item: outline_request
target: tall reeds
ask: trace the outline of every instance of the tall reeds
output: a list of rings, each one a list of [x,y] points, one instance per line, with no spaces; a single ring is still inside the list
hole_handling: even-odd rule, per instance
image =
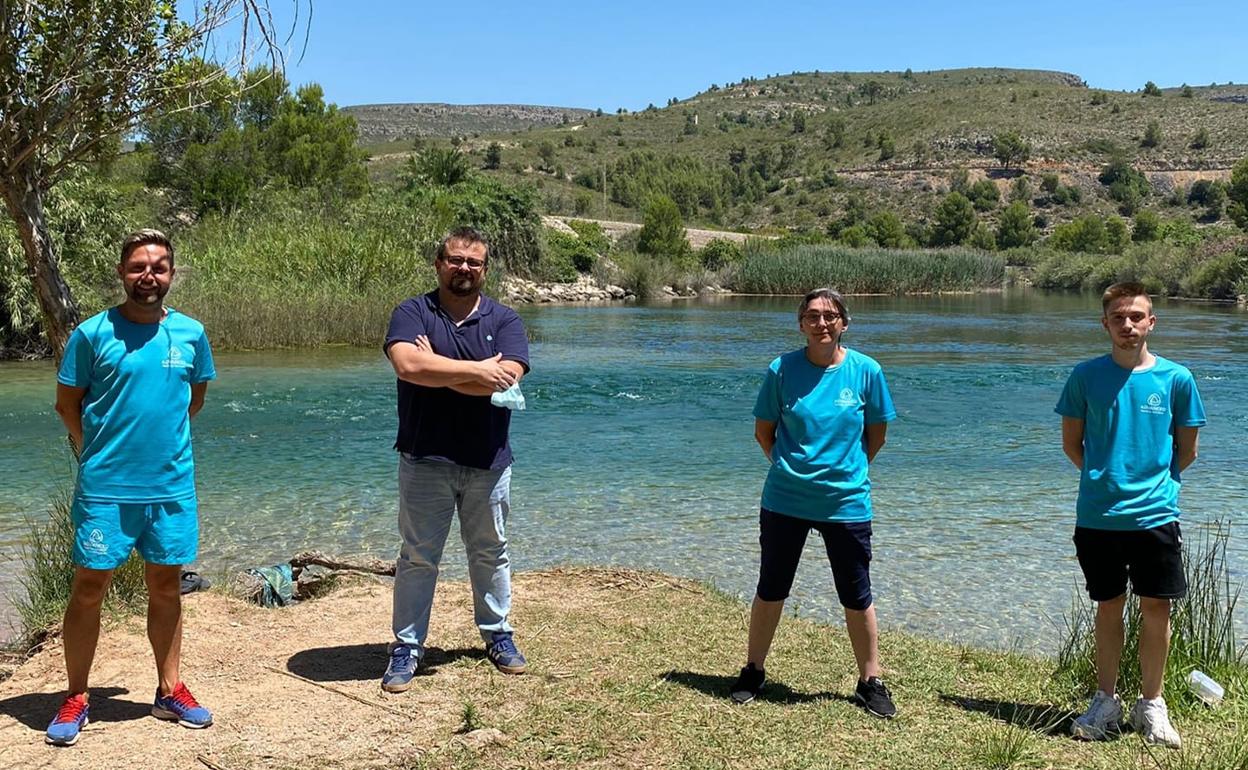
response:
[[[737,267],[731,280],[731,287],[737,292],[764,294],[801,294],[817,286],[835,286],[844,293],[867,294],[896,294],[953,291],[968,291],[1001,285],[1005,278],[1005,261],[1001,256],[969,250],[896,250],[867,248],[857,249],[834,245],[800,245],[779,251],[751,249]]]

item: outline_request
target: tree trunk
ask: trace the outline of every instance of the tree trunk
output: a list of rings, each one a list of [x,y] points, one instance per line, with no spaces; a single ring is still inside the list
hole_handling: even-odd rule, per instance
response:
[[[45,337],[51,346],[58,366],[70,333],[80,321],[78,307],[61,273],[57,256],[47,228],[41,190],[29,180],[20,174],[0,180],[0,191],[21,238],[30,277],[42,312]]]

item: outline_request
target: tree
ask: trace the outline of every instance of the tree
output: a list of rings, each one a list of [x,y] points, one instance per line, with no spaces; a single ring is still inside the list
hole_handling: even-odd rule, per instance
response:
[[[909,244],[904,225],[899,216],[891,211],[883,211],[874,215],[867,223],[865,229],[867,236],[878,245],[885,248],[902,248]]]
[[[409,190],[424,185],[436,187],[452,187],[469,179],[472,175],[468,159],[461,151],[452,147],[443,149],[432,145],[414,157],[409,157],[404,173]]]
[[[1237,224],[1248,231],[1248,156],[1236,163],[1233,168],[1227,193],[1230,204],[1229,213]]]
[[[988,179],[983,179],[972,184],[966,194],[976,210],[981,211],[989,211],[997,207],[1000,200],[1000,191],[994,182]]]
[[[1152,80],[1146,82],[1143,89],[1143,96],[1156,97],[1161,97],[1163,94],[1161,90]]]
[[[276,62],[279,42],[264,0],[205,0],[197,5],[193,21],[178,20],[172,3],[161,0],[112,0],[108,2],[10,0],[0,5],[0,194],[17,229],[43,320],[43,331],[58,360],[70,332],[80,319],[77,305],[61,273],[57,250],[50,237],[44,203],[47,192],[76,168],[110,151],[117,141],[149,115],[166,109],[172,100],[195,90],[176,76],[186,61],[214,45],[214,33],[223,27],[242,32],[241,52],[232,67],[241,71],[258,45]]]
[[[1007,132],[994,136],[993,141],[993,149],[994,157],[999,160],[1006,169],[1025,162],[1029,159],[1031,150],[1030,144],[1015,132]]]
[[[1021,201],[1015,201],[1005,208],[1001,215],[996,235],[996,241],[999,248],[1004,249],[1028,246],[1033,242],[1036,236],[1033,220],[1026,204]]]
[[[495,170],[500,167],[502,158],[502,150],[501,145],[497,142],[491,142],[486,149],[484,164],[484,169]]]
[[[937,246],[959,245],[966,241],[974,230],[976,219],[974,208],[969,199],[958,192],[950,192],[937,208],[931,234],[932,245]]]
[[[843,118],[839,116],[833,116],[829,121],[824,132],[824,144],[829,149],[838,149],[843,145],[846,128],[846,124]]]
[[[1133,219],[1132,236],[1133,241],[1139,243],[1155,241],[1160,239],[1162,225],[1161,218],[1154,212],[1145,210],[1137,212]]]
[[[1143,138],[1140,145],[1147,148],[1153,148],[1159,146],[1162,140],[1162,132],[1158,120],[1151,120],[1147,125]]]
[[[1191,86],[1185,83],[1182,86],[1181,97],[1190,99],[1194,97],[1194,92]]]
[[[556,159],[556,147],[549,141],[543,141],[539,146],[538,153],[541,158],[544,170],[552,170]]]
[[[638,250],[643,253],[683,258],[689,253],[689,246],[685,238],[684,227],[679,207],[670,197],[663,195],[655,195],[650,199],[645,208],[643,216],[643,225],[639,235]]]
[[[887,133],[881,132],[878,138],[877,145],[879,152],[878,161],[885,161],[893,158],[896,154],[896,147],[893,138]]]
[[[858,87],[858,92],[862,95],[867,97],[869,104],[874,105],[879,97],[884,93],[885,89],[881,83],[875,80],[869,80]]]

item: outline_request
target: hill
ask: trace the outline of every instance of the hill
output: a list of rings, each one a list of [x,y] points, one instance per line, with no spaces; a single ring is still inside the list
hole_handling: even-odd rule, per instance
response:
[[[483,133],[516,132],[539,126],[556,126],[583,119],[593,111],[577,108],[498,104],[494,105],[456,105],[440,103],[364,105],[345,107],[342,111],[355,117],[359,128],[360,142],[365,145],[421,137],[443,137],[466,136]]]
[[[1011,193],[1044,210],[1047,228],[1088,211],[1111,214],[1121,207],[1109,198],[1096,176],[1112,156],[1122,156],[1146,175],[1154,193],[1141,202],[1147,208],[1161,208],[1168,197],[1179,205],[1166,216],[1208,220],[1205,211],[1187,211],[1183,196],[1195,181],[1226,179],[1231,165],[1248,153],[1248,89],[1231,85],[1171,89],[1153,94],[1090,89],[1078,75],[1058,72],[1002,69],[967,69],[928,72],[796,73],[715,85],[696,95],[634,113],[588,115],[569,124],[470,137],[459,146],[483,166],[486,148],[495,141],[502,148],[501,177],[538,183],[548,212],[614,219],[637,219],[639,206],[656,190],[675,198],[687,222],[739,228],[823,229],[855,210],[895,209],[907,220],[925,220],[950,187],[989,178],[998,189],[1000,204],[981,213],[990,222]],[[1007,170],[993,156],[993,137],[1016,132],[1030,147],[1030,160]],[[1077,201],[1042,190],[1045,174],[1056,175],[1055,183],[1080,190]],[[388,155],[374,161],[377,176],[393,175],[402,156]]]

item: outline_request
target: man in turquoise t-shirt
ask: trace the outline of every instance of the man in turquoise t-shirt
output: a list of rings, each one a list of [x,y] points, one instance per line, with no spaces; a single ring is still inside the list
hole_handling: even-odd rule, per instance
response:
[[[1150,743],[1178,748],[1182,740],[1170,722],[1161,690],[1169,643],[1171,601],[1186,594],[1179,522],[1180,473],[1196,459],[1199,428],[1207,423],[1193,376],[1185,367],[1148,352],[1147,338],[1157,322],[1146,290],[1139,283],[1118,283],[1104,292],[1102,324],[1112,341],[1111,354],[1080,363],[1071,374],[1055,410],[1062,416],[1063,451],[1081,471],[1074,542],[1090,598],[1097,603],[1095,633],[1098,688],[1086,712],[1072,723],[1074,736],[1095,741],[1118,729],[1122,718],[1121,700],[1115,692],[1124,635],[1123,616],[1128,580],[1139,599],[1142,618],[1139,647],[1142,692],[1129,714],[1130,724]]]
[[[198,522],[189,419],[202,408],[208,381],[216,377],[208,340],[200,323],[162,304],[175,272],[172,242],[157,230],[140,230],[124,240],[118,272],[126,293],[125,301],[80,323],[68,340],[58,375],[56,408],[79,452],[79,471],[71,512],[74,529],[73,557],[76,568],[63,628],[69,694],[46,731],[47,743],[72,746],[88,721],[88,678],[99,635],[101,606],[114,570],[125,562],[135,547],[146,561],[145,576],[149,596],[148,633],[156,660],[158,685],[151,714],[191,728],[207,727],[212,721],[210,711],[199,705],[179,678],[182,630],[180,587],[181,567],[197,558]]]

